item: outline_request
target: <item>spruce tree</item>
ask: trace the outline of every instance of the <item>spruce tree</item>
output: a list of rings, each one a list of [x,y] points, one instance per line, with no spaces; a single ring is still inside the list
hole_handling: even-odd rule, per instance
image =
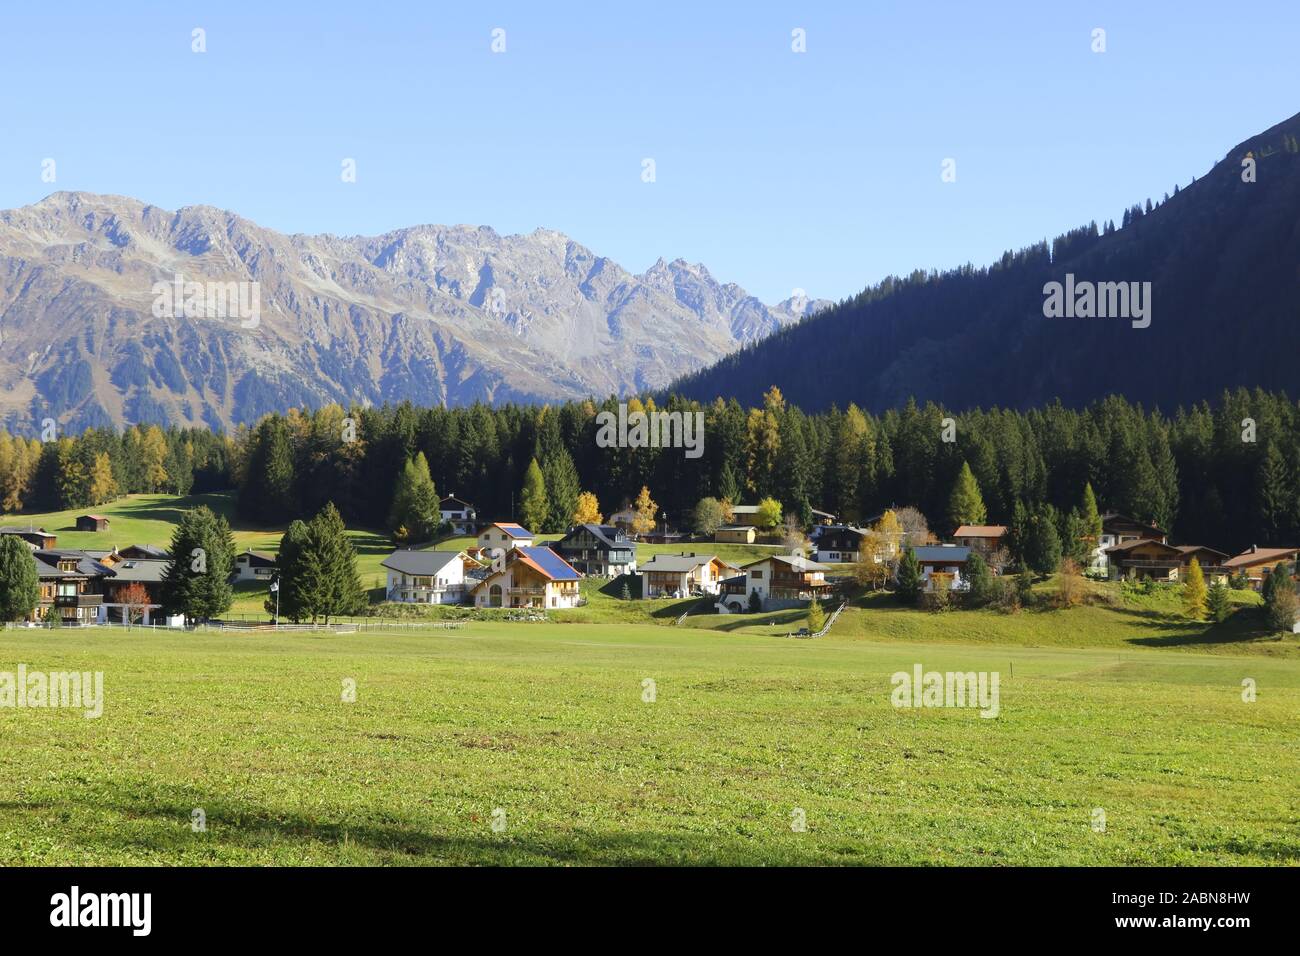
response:
[[[544,487],[549,505],[547,516],[539,529],[528,525],[532,531],[563,532],[569,531],[581,491],[579,476],[573,461],[567,450],[560,446],[543,460],[541,467]]]
[[[309,615],[304,597],[304,556],[309,540],[307,524],[300,520],[293,520],[281,539],[276,561],[277,569],[278,594],[270,594],[264,606],[269,614],[276,614],[277,606],[281,616],[298,623]]]
[[[987,517],[987,511],[977,482],[967,462],[963,461],[949,500],[948,517],[954,528],[963,525],[979,525],[984,523]]]
[[[1230,592],[1228,587],[1220,577],[1210,586],[1207,596],[1207,604],[1210,617],[1216,622],[1223,622],[1231,612]]]
[[[1061,542],[1056,528],[1055,510],[1048,504],[1034,516],[1029,527],[1025,558],[1027,564],[1035,572],[1041,575],[1047,575],[1056,570],[1060,563],[1062,552]]]
[[[163,574],[162,603],[166,612],[183,614],[188,620],[208,620],[218,617],[229,609],[233,601],[233,588],[229,580],[234,570],[235,549],[233,536],[225,518],[215,514],[206,506],[199,506],[184,513],[173,533],[170,546],[170,561]]]
[[[406,462],[398,478],[388,519],[388,528],[398,543],[416,543],[428,541],[435,536],[441,523],[439,500],[424,452],[418,452],[414,459]]]
[[[302,558],[302,612],[314,622],[320,617],[327,625],[332,616],[360,613],[368,602],[357,571],[355,551],[345,532],[345,525],[332,501],[308,523],[306,540]]]
[[[912,548],[907,547],[900,560],[897,575],[898,580],[897,591],[900,600],[905,603],[914,603],[920,595],[922,586],[922,576],[919,563]]]
[[[527,529],[536,533],[544,527],[550,512],[550,506],[543,474],[537,461],[534,457],[530,462],[525,474],[520,501],[520,521]]]
[[[35,561],[25,542],[18,535],[0,535],[0,621],[12,621],[26,618],[38,605],[40,597],[39,579]]]
[[[965,578],[969,585],[968,596],[970,605],[974,607],[983,607],[990,603],[995,595],[995,581],[987,563],[978,552],[971,552],[966,565]]]

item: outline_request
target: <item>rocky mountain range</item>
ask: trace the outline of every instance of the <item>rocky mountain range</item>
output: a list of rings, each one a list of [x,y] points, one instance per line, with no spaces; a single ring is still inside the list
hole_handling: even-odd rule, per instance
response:
[[[371,237],[284,235],[218,208],[194,205],[173,212],[126,197],[60,192],[27,207],[0,212],[0,420],[13,430],[51,416],[68,428],[150,421],[227,427],[290,407],[411,400],[422,404],[556,400],[652,390],[801,319],[828,303],[814,299],[765,305],[734,284],[718,282],[704,266],[660,260],[639,276],[554,230],[505,237],[486,227],[425,225]]]

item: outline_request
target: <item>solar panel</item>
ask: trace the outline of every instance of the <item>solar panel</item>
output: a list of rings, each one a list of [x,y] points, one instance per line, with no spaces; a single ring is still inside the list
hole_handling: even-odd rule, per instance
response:
[[[517,549],[525,556],[541,568],[555,580],[577,580],[581,576],[552,549],[545,547],[529,547]]]

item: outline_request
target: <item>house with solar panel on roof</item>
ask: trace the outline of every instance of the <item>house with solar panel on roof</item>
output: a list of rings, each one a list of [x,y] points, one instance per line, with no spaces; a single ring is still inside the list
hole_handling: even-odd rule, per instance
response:
[[[509,549],[496,567],[471,589],[474,606],[481,608],[532,608],[549,610],[579,607],[582,602],[579,589],[581,574],[550,547],[515,546]]]
[[[534,534],[516,523],[510,522],[493,522],[485,527],[477,536],[478,547],[491,555],[498,549],[504,552],[516,547],[532,547],[534,543]]]

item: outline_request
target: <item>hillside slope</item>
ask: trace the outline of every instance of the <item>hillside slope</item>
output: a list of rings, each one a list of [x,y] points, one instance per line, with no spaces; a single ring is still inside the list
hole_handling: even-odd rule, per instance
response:
[[[1300,296],[1300,114],[1236,146],[1205,176],[1150,210],[1132,209],[1118,228],[1090,226],[1005,256],[993,266],[889,279],[795,327],[788,328],[675,383],[672,390],[705,401],[719,395],[754,404],[769,385],[778,385],[787,399],[809,410],[852,402],[874,411],[901,405],[908,397],[939,402],[952,409],[996,405],[1024,408],[1057,399],[1076,406],[1111,393],[1168,409],[1240,386],[1296,390],[1300,332],[1296,308]],[[1122,318],[1046,318],[1044,284],[1065,281],[1067,274],[1091,282],[1151,282],[1151,323],[1143,329]],[[1249,153],[1257,162],[1257,182],[1244,182],[1242,161]]]

